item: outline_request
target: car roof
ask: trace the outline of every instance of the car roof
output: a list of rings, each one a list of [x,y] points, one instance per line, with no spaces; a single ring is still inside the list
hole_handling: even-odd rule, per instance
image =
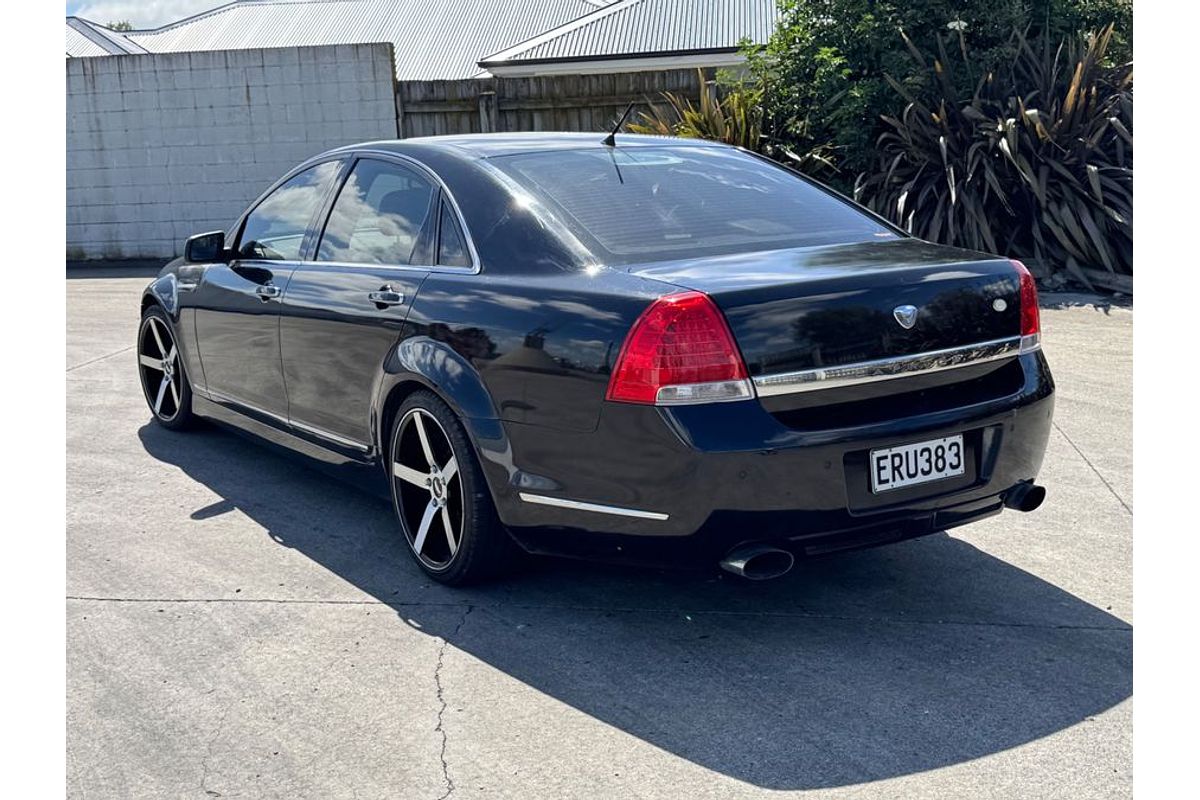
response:
[[[452,135],[366,142],[339,148],[329,154],[359,150],[391,151],[400,154],[412,154],[424,150],[437,150],[471,158],[482,158],[519,153],[572,149],[601,148],[606,134],[602,132],[581,133],[575,132],[524,132]],[[720,143],[705,140],[663,136],[618,133],[615,140],[617,148],[655,146],[726,147]]]

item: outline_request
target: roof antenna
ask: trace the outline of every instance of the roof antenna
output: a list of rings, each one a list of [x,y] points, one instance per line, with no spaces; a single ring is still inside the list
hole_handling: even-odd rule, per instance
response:
[[[635,101],[629,104],[620,118],[616,125],[603,141],[604,146],[612,147],[616,146],[615,136],[627,119],[637,102]]]

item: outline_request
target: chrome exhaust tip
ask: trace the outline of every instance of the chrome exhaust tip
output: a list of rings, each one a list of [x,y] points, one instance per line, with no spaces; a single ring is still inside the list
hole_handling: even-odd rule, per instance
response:
[[[1021,483],[1005,495],[1004,502],[1005,507],[1025,512],[1030,512],[1036,509],[1044,502],[1046,495],[1046,488],[1030,483]]]
[[[794,556],[789,552],[766,544],[752,543],[737,547],[730,551],[719,563],[722,569],[749,580],[766,580],[779,577],[787,573],[794,565]]]

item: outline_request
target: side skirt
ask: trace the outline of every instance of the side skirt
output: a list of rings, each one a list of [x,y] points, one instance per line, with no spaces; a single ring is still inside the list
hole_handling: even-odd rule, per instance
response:
[[[298,457],[307,466],[317,469],[391,503],[391,488],[377,458],[370,454],[342,447],[332,441],[327,444],[315,442],[316,435],[285,428],[235,409],[229,405],[212,400],[193,392],[193,413],[233,431],[288,457]]]

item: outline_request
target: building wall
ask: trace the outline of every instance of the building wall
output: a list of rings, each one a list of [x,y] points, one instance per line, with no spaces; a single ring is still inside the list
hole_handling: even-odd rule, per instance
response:
[[[339,145],[397,136],[393,55],[390,43],[67,59],[67,260],[165,258],[181,254],[184,240],[193,233],[226,228],[253,199],[292,166],[310,156]]]

